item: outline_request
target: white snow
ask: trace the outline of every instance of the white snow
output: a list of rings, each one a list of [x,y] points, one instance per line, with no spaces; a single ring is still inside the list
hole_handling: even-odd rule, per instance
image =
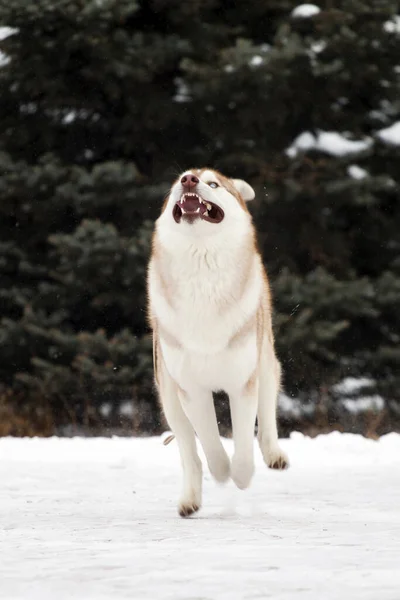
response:
[[[298,418],[305,415],[311,415],[314,411],[314,407],[310,404],[303,403],[299,398],[287,396],[286,394],[282,393],[279,396],[278,407],[279,413],[287,417]]]
[[[333,391],[339,394],[350,395],[358,392],[365,387],[374,385],[374,380],[367,377],[346,377],[341,381],[333,386]]]
[[[101,415],[105,418],[108,418],[110,415],[112,411],[112,407],[111,403],[107,402],[104,402],[100,407],[99,411]]]
[[[37,112],[37,104],[33,102],[27,102],[29,103],[24,103],[20,105],[19,109],[20,113],[25,114],[33,114]]]
[[[317,40],[319,41],[315,41],[311,46],[311,51],[316,54],[318,54],[322,52],[327,46],[327,44],[325,40]]]
[[[5,65],[9,64],[11,59],[4,53],[0,51],[0,67],[7,66]]]
[[[5,39],[10,36],[15,34],[18,33],[19,30],[15,28],[13,28],[6,26],[1,26],[0,29],[0,41]]]
[[[377,132],[377,136],[384,142],[394,145],[400,145],[400,121],[397,121],[390,126],[386,128],[382,129]]]
[[[342,156],[363,151],[371,147],[372,141],[369,137],[362,140],[351,140],[346,138],[341,133],[329,131],[318,131],[315,136],[309,132],[304,132],[298,136],[286,151],[288,157],[295,157],[299,151],[305,151],[313,149],[335,156]]]
[[[338,132],[325,132],[321,131],[316,138],[318,149],[329,154],[336,156],[341,156],[349,154],[356,153],[366,150],[371,146],[372,142],[371,138],[365,138],[362,140],[352,140],[348,139]]]
[[[384,409],[385,405],[385,400],[381,396],[377,395],[372,395],[370,396],[365,396],[357,398],[344,398],[340,400],[340,401],[348,412],[355,414],[358,414],[368,412],[375,412],[380,413]]]
[[[0,439],[0,595],[2,599],[25,600],[115,600],[120,598],[144,600],[252,600],[268,598],[279,600],[397,600],[400,583],[400,435],[392,434],[375,441],[348,434],[335,433],[311,439],[297,433],[281,444],[291,457],[292,466],[286,473],[267,471],[257,449],[257,468],[254,482],[249,490],[241,492],[229,484],[224,488],[217,486],[206,472],[204,487],[204,507],[197,517],[182,521],[175,512],[180,480],[180,469],[176,441],[164,448],[160,438],[142,439],[56,439]],[[225,441],[227,448],[232,453],[232,441]]]
[[[119,410],[120,415],[121,415],[125,417],[131,417],[133,416],[135,412],[133,403],[130,399],[126,401],[121,403]]]
[[[364,169],[357,165],[350,165],[347,170],[349,175],[354,179],[358,180],[362,180],[368,176],[368,172]]]
[[[394,15],[390,20],[386,21],[383,25],[384,30],[389,33],[393,33],[397,34],[400,33],[400,15]]]
[[[263,57],[259,55],[255,55],[250,59],[249,64],[251,66],[260,66],[263,62]]]
[[[172,100],[178,103],[185,103],[191,100],[189,88],[185,82],[181,77],[175,77],[174,81],[176,88],[176,93]]]
[[[77,112],[74,110],[72,110],[70,111],[62,117],[62,123],[65,124],[69,124],[75,121],[77,116]]]
[[[297,18],[308,18],[316,15],[322,11],[317,5],[307,3],[299,5],[292,10],[291,16]]]
[[[310,149],[315,148],[316,143],[316,139],[314,135],[309,132],[303,132],[296,138],[292,144],[285,152],[291,157],[295,157],[299,151],[306,151]]]
[[[370,388],[375,386],[375,380],[365,377],[361,377],[357,378],[353,377],[348,377],[332,387],[333,391],[338,394],[341,394],[343,397],[339,399],[340,404],[349,412],[353,414],[359,414],[369,412],[375,412],[380,413],[385,407],[385,400],[379,394],[365,395],[357,395],[365,388]]]
[[[0,41],[1,41],[12,35],[16,34],[19,30],[15,28],[13,28],[6,26],[1,26],[0,29]],[[9,64],[11,59],[3,52],[0,51],[0,68]]]

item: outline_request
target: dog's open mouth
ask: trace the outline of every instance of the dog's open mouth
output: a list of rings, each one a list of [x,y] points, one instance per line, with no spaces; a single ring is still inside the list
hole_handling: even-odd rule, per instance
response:
[[[179,201],[175,205],[173,209],[173,216],[176,222],[180,223],[181,219],[183,218],[191,223],[198,218],[213,223],[220,223],[224,217],[224,212],[218,205],[203,199],[197,193],[184,193]]]

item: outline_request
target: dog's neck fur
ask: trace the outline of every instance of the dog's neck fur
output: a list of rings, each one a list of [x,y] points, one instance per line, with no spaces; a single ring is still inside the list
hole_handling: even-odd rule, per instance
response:
[[[192,237],[183,233],[171,235],[161,227],[157,229],[156,235],[157,241],[155,245],[157,248],[156,259],[164,273],[168,273],[170,279],[179,295],[186,298],[190,287],[193,282],[193,292],[204,294],[209,297],[209,302],[214,302],[218,296],[228,298],[232,301],[242,294],[241,283],[247,280],[254,263],[254,250],[255,246],[254,233],[250,222],[244,226],[238,227],[229,235],[217,235]]]
[[[154,247],[159,249],[158,254],[162,255],[166,260],[172,260],[183,267],[185,263],[195,269],[204,266],[211,270],[228,268],[232,265],[236,270],[242,258],[250,254],[254,254],[255,245],[254,232],[250,218],[245,218],[226,231],[221,232],[217,230],[210,235],[191,235],[189,224],[185,226],[188,231],[180,232],[172,231],[164,225],[164,220],[161,216],[157,224],[154,243]]]

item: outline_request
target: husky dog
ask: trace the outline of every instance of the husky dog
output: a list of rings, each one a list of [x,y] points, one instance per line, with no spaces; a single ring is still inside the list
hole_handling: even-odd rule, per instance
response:
[[[256,196],[251,186],[241,179],[229,179],[212,168],[186,170],[173,184],[156,223],[148,272],[148,300],[149,318],[153,333],[153,351],[155,378],[165,416],[178,444],[183,470],[183,488],[178,507],[179,515],[186,517],[198,510],[202,501],[202,465],[196,449],[196,434],[204,450],[210,472],[219,483],[231,478],[239,489],[248,488],[254,472],[254,432],[256,416],[258,420],[258,440],[265,463],[272,469],[285,469],[289,460],[278,444],[276,417],[277,396],[280,386],[280,365],[275,354],[271,318],[271,295],[267,276],[256,242],[255,230],[246,203]],[[230,460],[220,439],[212,392],[224,390],[229,396],[235,454]]]

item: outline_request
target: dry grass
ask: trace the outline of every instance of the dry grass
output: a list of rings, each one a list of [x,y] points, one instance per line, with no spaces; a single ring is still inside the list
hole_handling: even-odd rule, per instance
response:
[[[20,397],[11,390],[2,389],[0,393],[0,436],[32,437],[36,436],[43,437],[54,435],[83,435],[91,436],[112,435],[154,435],[169,428],[162,415],[157,416],[148,406],[140,410],[131,418],[114,418],[109,422],[100,416],[93,406],[89,412],[90,418],[79,424],[76,414],[69,411],[55,421],[51,404],[43,398]],[[359,414],[351,414],[328,409],[320,403],[312,417],[293,418],[281,417],[279,421],[279,429],[281,437],[288,437],[292,431],[299,431],[311,437],[334,431],[360,434],[373,439],[378,439],[381,435],[394,431],[400,432],[400,419],[395,419],[385,410],[378,413],[372,411]],[[230,437],[231,431],[228,399],[222,395],[216,402],[217,415],[220,431],[223,436]],[[158,426],[153,425],[158,417]]]
[[[39,406],[29,407],[24,407],[11,391],[7,390],[0,393],[0,437],[7,436],[13,436],[22,437],[26,436],[31,437],[37,436],[46,437],[54,434],[54,427],[51,413]]]

